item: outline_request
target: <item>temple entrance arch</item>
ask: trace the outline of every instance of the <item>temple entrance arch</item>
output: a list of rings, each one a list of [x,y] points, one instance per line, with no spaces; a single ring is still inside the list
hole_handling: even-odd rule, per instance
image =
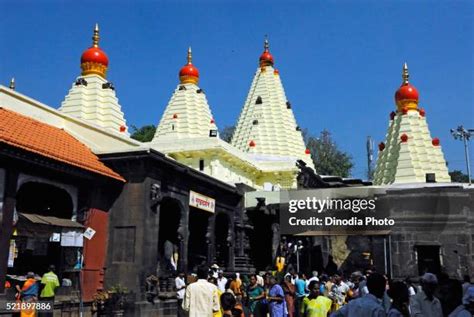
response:
[[[229,266],[230,248],[232,240],[230,228],[230,217],[225,213],[220,213],[216,215],[214,228],[215,236],[215,262],[221,267],[225,268]]]
[[[35,214],[46,216],[50,216],[67,219],[71,219],[73,215],[73,211],[74,207],[72,198],[67,191],[59,187],[49,184],[30,181],[22,184],[18,190],[16,196],[16,211],[20,213]]]
[[[160,206],[159,219],[158,242],[158,250],[159,264],[157,269],[159,275],[169,275],[175,272],[179,267],[179,261],[182,261],[179,257],[181,240],[178,231],[182,214],[182,208],[179,201],[173,198],[165,197],[162,201]]]

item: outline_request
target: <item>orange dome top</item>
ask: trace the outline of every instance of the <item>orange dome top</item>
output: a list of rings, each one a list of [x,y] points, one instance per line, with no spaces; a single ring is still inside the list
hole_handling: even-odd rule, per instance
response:
[[[408,79],[409,79],[408,67],[406,62],[403,67],[403,71],[402,76],[403,81],[400,87],[395,94],[395,101],[400,112],[404,109],[409,110],[416,110],[417,108],[419,98],[419,94],[417,90],[413,85],[409,83]]]
[[[81,63],[92,62],[101,64],[105,66],[108,66],[109,61],[107,56],[105,52],[101,49],[98,47],[92,47],[84,51],[84,52],[81,57]]]
[[[409,83],[405,83],[401,85],[401,87],[396,91],[395,95],[395,99],[398,103],[398,101],[407,100],[414,100],[418,101],[419,98],[419,94],[417,90],[414,86]]]
[[[269,43],[267,39],[265,39],[264,46],[264,51],[260,57],[259,62],[260,60],[260,66],[273,66],[274,62],[274,61],[273,57],[269,51]]]
[[[98,45],[99,39],[99,28],[97,23],[94,30],[93,41],[93,46],[84,51],[81,57],[81,61],[82,75],[96,74],[101,76],[105,78],[109,60],[106,54]]]
[[[199,72],[197,68],[192,64],[192,54],[191,47],[189,47],[188,51],[188,55],[187,57],[188,63],[180,69],[179,76],[181,83],[190,83],[197,84],[199,80]]]

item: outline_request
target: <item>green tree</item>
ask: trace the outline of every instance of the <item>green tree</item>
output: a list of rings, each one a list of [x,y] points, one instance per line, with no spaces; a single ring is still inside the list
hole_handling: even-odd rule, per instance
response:
[[[235,130],[235,126],[226,126],[221,130],[220,135],[219,133],[221,139],[229,143],[231,142],[232,138],[233,135]]]
[[[131,138],[132,138],[141,142],[150,142],[153,138],[156,130],[156,126],[154,125],[146,125],[139,128],[135,127],[137,126],[131,125],[132,131]]]
[[[312,159],[316,169],[316,172],[321,175],[333,175],[343,177],[349,177],[354,164],[351,155],[339,149],[336,143],[332,140],[331,133],[327,130],[323,130],[318,137],[313,136],[305,129],[302,131],[304,140],[308,149],[310,149]]]
[[[464,183],[468,183],[469,177],[468,179],[468,175],[464,174],[462,171],[458,170],[454,170],[448,173],[451,177],[451,181],[453,182]]]

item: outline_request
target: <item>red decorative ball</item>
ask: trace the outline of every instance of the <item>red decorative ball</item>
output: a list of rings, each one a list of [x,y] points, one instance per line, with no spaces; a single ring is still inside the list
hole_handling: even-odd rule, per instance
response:
[[[419,94],[417,90],[414,86],[409,83],[405,84],[401,84],[403,85],[396,91],[395,95],[395,99],[398,103],[398,101],[407,100],[414,100],[418,101],[419,97]]]
[[[379,150],[379,151],[383,151],[385,148],[385,144],[386,143],[382,142],[381,143],[380,142],[378,146]]]
[[[408,136],[406,134],[402,134],[400,138],[402,143],[406,143],[408,140]]]
[[[433,138],[432,141],[432,145],[434,146],[438,146],[440,145],[440,141],[439,138]]]
[[[126,130],[126,128],[123,124],[122,127],[121,125],[119,129],[120,131],[121,132],[125,132]]]
[[[179,73],[179,77],[186,76],[199,77],[199,72],[197,68],[193,65],[192,64],[188,64],[184,66],[183,66],[180,71]]]
[[[390,120],[392,120],[393,121],[396,115],[396,114],[393,110],[390,114]]]
[[[211,119],[210,122],[212,124],[216,123],[215,122],[214,119]]]
[[[403,107],[402,112],[405,116],[408,112],[408,108],[407,107]]]
[[[273,56],[267,51],[264,51],[260,57],[260,63],[265,62],[271,64],[275,63],[274,62]]]
[[[178,115],[177,114],[173,114],[173,119],[177,119],[178,117]]]
[[[255,143],[252,139],[249,143],[250,148],[251,147],[255,147],[256,144]]]
[[[277,69],[274,70],[274,75],[279,75],[279,70]]]
[[[306,149],[305,152],[305,154],[311,154],[311,153],[310,149]]]
[[[424,109],[422,107],[419,111],[419,113],[421,117],[425,117],[426,113]]]
[[[105,52],[101,49],[98,47],[92,47],[83,52],[83,53],[81,57],[81,64],[84,63],[88,62],[97,63],[101,64],[105,66],[108,66],[109,61],[107,56]]]

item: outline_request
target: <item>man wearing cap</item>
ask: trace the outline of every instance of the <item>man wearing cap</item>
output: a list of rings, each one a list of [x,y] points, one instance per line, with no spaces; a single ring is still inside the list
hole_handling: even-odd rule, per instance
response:
[[[211,267],[211,275],[212,277],[217,279],[218,277],[218,272],[219,266],[217,264],[213,264]]]
[[[437,277],[431,273],[425,273],[421,278],[422,290],[417,293],[416,295],[411,298],[410,308],[412,317],[443,317],[442,309],[441,304],[438,298],[433,295],[438,283]]]
[[[463,298],[463,300],[462,305],[458,306],[448,317],[470,317],[474,316],[474,286],[469,286],[471,287],[468,287]]]

